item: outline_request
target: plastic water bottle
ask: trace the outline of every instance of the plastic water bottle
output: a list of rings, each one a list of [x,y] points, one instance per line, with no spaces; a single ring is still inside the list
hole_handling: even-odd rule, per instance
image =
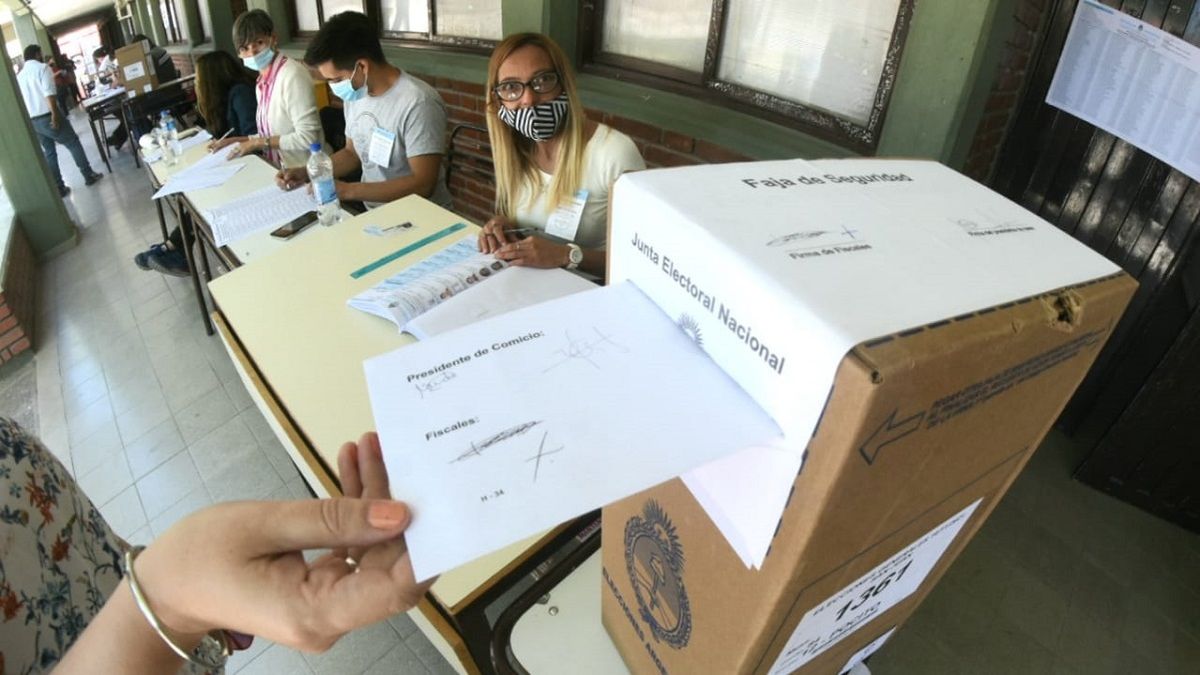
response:
[[[169,166],[177,163],[181,152],[178,136],[178,129],[177,122],[167,109],[160,112],[159,129],[159,137],[163,152],[164,159]]]
[[[325,226],[331,226],[337,222],[340,205],[337,195],[334,181],[332,159],[322,151],[321,143],[312,143],[310,147],[310,156],[307,162],[307,171],[312,187],[315,200],[317,204],[317,211],[319,222]]]
[[[177,163],[182,153],[182,148],[178,136],[178,129],[175,121],[172,119],[168,121],[166,130],[167,146],[170,148],[168,153],[170,158],[169,163],[173,165]]]

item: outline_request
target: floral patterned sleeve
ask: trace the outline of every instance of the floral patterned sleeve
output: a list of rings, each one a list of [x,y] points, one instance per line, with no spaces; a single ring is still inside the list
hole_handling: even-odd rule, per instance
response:
[[[0,418],[0,674],[42,673],[53,667],[97,614],[122,577],[121,560],[127,544],[116,535],[64,467],[38,440],[10,419]],[[203,672],[190,666],[181,672]]]
[[[100,609],[121,578],[120,560],[126,544],[115,534],[59,461],[35,438],[11,420],[0,418],[0,612],[0,673],[29,673],[46,671],[57,662]]]

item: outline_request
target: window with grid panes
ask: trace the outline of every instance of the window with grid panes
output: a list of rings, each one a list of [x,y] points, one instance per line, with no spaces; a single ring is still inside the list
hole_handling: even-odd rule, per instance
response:
[[[868,150],[876,146],[912,12],[913,0],[593,0],[582,5],[580,32],[585,61],[583,69],[728,105],[793,126],[856,149]]]
[[[382,37],[406,40],[422,40],[451,45],[486,47],[502,37],[501,12],[501,0],[293,0],[295,23],[298,32],[309,33],[317,31],[325,19],[343,11],[360,11],[372,16],[380,27]]]

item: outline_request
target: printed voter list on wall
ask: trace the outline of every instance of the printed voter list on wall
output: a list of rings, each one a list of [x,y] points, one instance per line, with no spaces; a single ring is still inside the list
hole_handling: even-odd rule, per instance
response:
[[[1048,103],[1082,119],[1134,145],[1176,168],[1195,180],[1200,180],[1200,49],[1160,29],[1093,0],[1080,0],[1047,99]]]
[[[578,293],[499,316],[364,362],[374,416],[394,493],[409,502],[416,517],[405,534],[417,578],[426,579],[608,503],[667,480],[724,454],[780,436],[779,427],[632,283]]]
[[[916,591],[935,566],[979,505],[981,499],[973,503],[805,614],[770,671],[770,675],[784,675],[798,669],[868,622],[899,603]]]

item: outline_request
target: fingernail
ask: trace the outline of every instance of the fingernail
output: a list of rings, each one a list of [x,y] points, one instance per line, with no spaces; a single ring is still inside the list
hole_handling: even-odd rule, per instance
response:
[[[387,530],[394,529],[404,524],[408,517],[408,509],[404,503],[391,501],[376,501],[371,504],[368,511],[368,522],[374,528]]]

